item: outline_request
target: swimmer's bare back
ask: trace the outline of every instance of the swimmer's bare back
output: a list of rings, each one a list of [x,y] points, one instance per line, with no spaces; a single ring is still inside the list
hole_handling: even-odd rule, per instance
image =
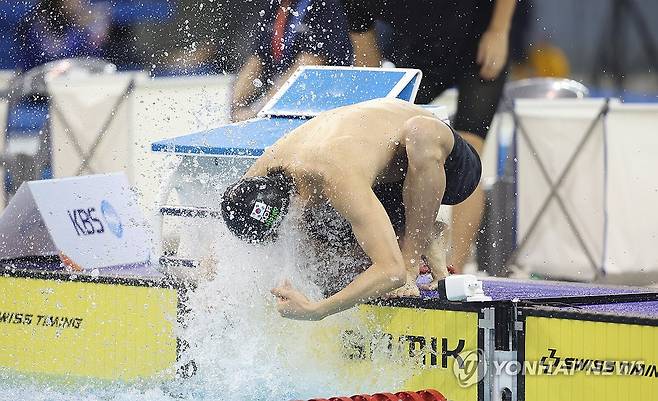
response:
[[[283,167],[294,175],[296,170],[305,175],[318,175],[329,182],[355,176],[372,184],[384,181],[398,181],[403,178],[400,170],[394,171],[392,164],[404,146],[402,139],[404,135],[402,128],[410,118],[421,115],[433,118],[431,113],[406,101],[395,99],[378,99],[349,106],[338,108],[321,114],[288,134],[266,150],[245,175],[250,176],[265,175],[270,168]]]

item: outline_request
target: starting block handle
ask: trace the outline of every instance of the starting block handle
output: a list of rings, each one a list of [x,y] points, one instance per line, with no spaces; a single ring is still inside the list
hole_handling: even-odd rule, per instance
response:
[[[159,260],[160,267],[174,267],[195,268],[199,268],[199,262],[195,260],[171,257],[162,256]]]
[[[164,206],[160,208],[160,214],[163,216],[188,217],[189,218],[210,218],[221,219],[221,212],[216,210],[212,210],[204,208],[193,207],[173,206]]]

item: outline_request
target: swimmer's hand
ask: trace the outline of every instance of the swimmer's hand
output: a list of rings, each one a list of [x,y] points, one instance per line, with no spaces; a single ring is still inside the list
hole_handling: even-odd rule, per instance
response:
[[[318,313],[317,304],[311,301],[304,295],[295,289],[287,279],[281,285],[271,290],[271,293],[277,297],[277,309],[282,317],[298,320],[320,320],[324,317]]]
[[[414,280],[407,280],[406,284],[390,292],[383,297],[385,298],[389,298],[410,297],[420,297],[420,291]]]

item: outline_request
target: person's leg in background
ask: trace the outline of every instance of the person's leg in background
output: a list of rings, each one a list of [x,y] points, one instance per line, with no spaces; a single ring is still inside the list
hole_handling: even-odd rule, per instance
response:
[[[451,234],[452,238],[450,255],[448,264],[452,273],[462,273],[465,264],[471,254],[471,246],[475,238],[480,225],[484,209],[484,193],[480,184],[477,188],[466,200],[452,208],[452,219]],[[472,133],[463,131],[457,131],[476,151],[481,158],[482,156],[482,151],[484,147],[484,139]]]
[[[472,71],[458,82],[459,99],[455,119],[453,126],[459,133],[477,152],[481,159],[486,136],[501,96],[507,73],[503,72],[494,81],[486,81],[481,79],[477,71]],[[452,240],[449,261],[454,273],[462,273],[464,266],[471,254],[471,247],[479,229],[484,209],[484,193],[480,184],[473,194],[463,202],[452,207],[452,215],[453,223],[451,229]]]

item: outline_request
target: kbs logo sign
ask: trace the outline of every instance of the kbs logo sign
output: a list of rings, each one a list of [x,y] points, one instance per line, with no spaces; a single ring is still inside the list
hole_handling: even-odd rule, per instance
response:
[[[103,224],[97,216],[96,208],[91,207],[84,209],[80,208],[78,209],[68,210],[68,215],[78,236],[84,236],[104,233],[105,229]]]
[[[121,238],[123,234],[123,227],[119,215],[109,202],[104,199],[101,203],[101,213],[105,220],[109,230],[118,238]]]
[[[100,214],[105,222],[104,225],[95,207],[71,209],[67,211],[70,220],[75,231],[78,236],[86,236],[105,233],[107,229],[118,238],[121,238],[123,233],[123,227],[118,214],[108,201],[102,200],[100,207]]]

